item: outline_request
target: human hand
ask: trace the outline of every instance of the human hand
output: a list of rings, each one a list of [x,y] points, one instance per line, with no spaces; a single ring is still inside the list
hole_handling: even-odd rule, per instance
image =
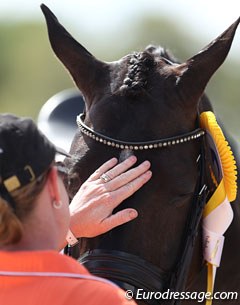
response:
[[[115,158],[111,159],[105,163],[92,174],[82,185],[70,204],[70,211],[71,217],[70,224],[70,228],[76,237],[93,237],[99,235],[108,231],[115,227],[125,223],[137,217],[138,213],[135,209],[129,208],[120,211],[115,214],[112,214],[113,210],[124,200],[133,194],[147,182],[151,178],[152,174],[150,170],[150,161],[145,161],[135,168],[129,169],[136,163],[137,159],[135,156],[132,156],[121,163],[117,164],[117,159]]]

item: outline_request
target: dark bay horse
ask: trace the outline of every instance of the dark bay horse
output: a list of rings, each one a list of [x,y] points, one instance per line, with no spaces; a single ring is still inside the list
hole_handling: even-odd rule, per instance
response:
[[[69,191],[71,198],[75,194],[82,182],[86,180],[91,173],[104,162],[114,156],[122,160],[129,154],[135,154],[139,161],[151,160],[153,177],[145,186],[122,204],[120,208],[133,207],[140,213],[138,218],[103,235],[90,239],[82,239],[80,243],[79,255],[85,254],[82,260],[92,273],[112,279],[125,289],[144,288],[144,291],[174,291],[205,292],[207,273],[203,257],[201,221],[203,206],[213,190],[213,184],[206,169],[205,144],[205,134],[199,127],[199,114],[213,108],[204,93],[206,86],[211,77],[224,61],[230,49],[239,20],[232,25],[221,35],[200,52],[183,63],[177,63],[167,51],[159,47],[149,46],[142,52],[130,54],[115,62],[107,63],[98,60],[92,55],[68,33],[49,9],[42,4],[42,9],[47,21],[49,37],[53,50],[69,71],[85,99],[85,112],[78,120],[79,130],[75,136],[71,149],[71,154],[77,157],[66,161],[69,172]],[[226,239],[220,268],[217,273],[215,292],[240,292],[240,199],[238,195],[232,206],[235,215],[232,223],[225,235]],[[179,304],[179,300],[155,300],[145,301],[151,304]],[[197,300],[181,300],[181,304],[198,304]],[[224,300],[224,305],[235,304],[233,300]],[[221,304],[221,300],[214,300],[212,304]]]

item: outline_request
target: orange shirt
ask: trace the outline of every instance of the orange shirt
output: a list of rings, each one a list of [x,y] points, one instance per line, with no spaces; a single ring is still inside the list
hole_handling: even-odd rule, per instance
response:
[[[112,284],[104,280],[91,276],[87,270],[76,261],[71,258],[53,251],[46,251],[6,252],[0,251],[0,305],[7,305],[82,305],[134,305],[135,301],[130,301],[125,298],[124,291]],[[80,276],[83,278],[73,278]]]

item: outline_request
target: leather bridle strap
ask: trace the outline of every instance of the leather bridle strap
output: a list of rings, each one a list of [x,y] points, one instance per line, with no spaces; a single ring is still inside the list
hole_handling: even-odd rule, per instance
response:
[[[206,203],[207,191],[208,193],[207,187],[205,183],[205,161],[204,146],[202,143],[201,149],[201,153],[199,163],[200,161],[200,166],[199,177],[197,185],[197,192],[195,192],[195,195],[188,220],[187,230],[184,236],[187,236],[180,260],[179,260],[177,268],[175,273],[171,280],[171,284],[170,289],[175,292],[184,292],[186,286],[186,282],[192,258],[195,242],[196,237],[198,233],[199,225],[202,218],[203,210]],[[176,305],[181,303],[180,299],[172,301],[171,305]]]
[[[142,289],[146,292],[164,292],[171,278],[171,274],[162,270],[149,262],[135,255],[120,251],[115,250],[95,249],[85,253],[79,258],[79,262],[85,266],[93,275],[98,276],[111,280],[120,287],[125,290],[131,290],[134,296],[136,296],[138,289]],[[159,300],[154,299],[145,300],[151,305],[159,305]]]
[[[85,115],[83,113],[77,116],[77,124],[83,134],[87,135],[90,138],[100,143],[119,149],[128,149],[137,151],[138,150],[158,149],[176,145],[195,140],[201,137],[205,134],[205,130],[198,128],[193,131],[180,135],[167,138],[149,141],[137,142],[131,142],[114,139],[94,130],[86,125],[84,122]]]

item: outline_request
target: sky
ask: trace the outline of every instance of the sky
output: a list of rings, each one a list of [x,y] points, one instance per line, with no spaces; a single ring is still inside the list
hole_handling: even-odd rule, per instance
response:
[[[43,21],[43,17],[39,7],[42,2],[48,6],[58,17],[64,25],[69,25],[75,28],[84,27],[95,33],[101,31],[107,34],[112,31],[116,31],[117,27],[127,23],[137,18],[139,14],[143,14],[149,11],[159,16],[163,15],[176,20],[181,26],[183,25],[194,34],[206,39],[206,44],[221,33],[240,16],[240,0],[234,0],[221,1],[213,0],[133,0],[61,0],[10,0],[6,1],[0,1],[0,21],[10,21],[34,19]],[[238,43],[234,42],[232,51],[235,56],[239,55],[240,41],[240,33],[237,34]]]
[[[57,16],[63,21],[76,26],[81,25],[97,30],[104,29],[108,32],[112,28],[109,24],[116,26],[134,19],[139,13],[143,13],[150,10],[156,14],[169,16],[179,20],[179,23],[184,23],[189,27],[189,31],[194,31],[199,35],[213,38],[221,32],[240,16],[240,1],[236,0],[218,1],[220,0],[126,0],[58,0],[10,0],[6,1],[0,1],[0,20],[16,20],[35,19],[42,20],[42,14],[39,7],[42,2],[50,7]]]
[[[85,1],[77,0],[11,0],[0,2],[0,18],[7,20],[32,19],[36,18],[40,20],[43,18],[39,7],[42,2],[50,7],[54,12],[64,20],[76,25],[80,22],[90,27],[96,27],[96,24],[109,29],[109,20],[116,23],[126,22],[132,18],[134,18],[140,13],[148,11],[152,11],[160,15],[175,16],[180,22],[184,22],[189,25],[189,30],[197,30],[201,33],[204,29],[204,35],[218,32],[223,30],[240,16],[240,1],[236,0],[221,1],[213,0],[139,0],[89,0]]]

